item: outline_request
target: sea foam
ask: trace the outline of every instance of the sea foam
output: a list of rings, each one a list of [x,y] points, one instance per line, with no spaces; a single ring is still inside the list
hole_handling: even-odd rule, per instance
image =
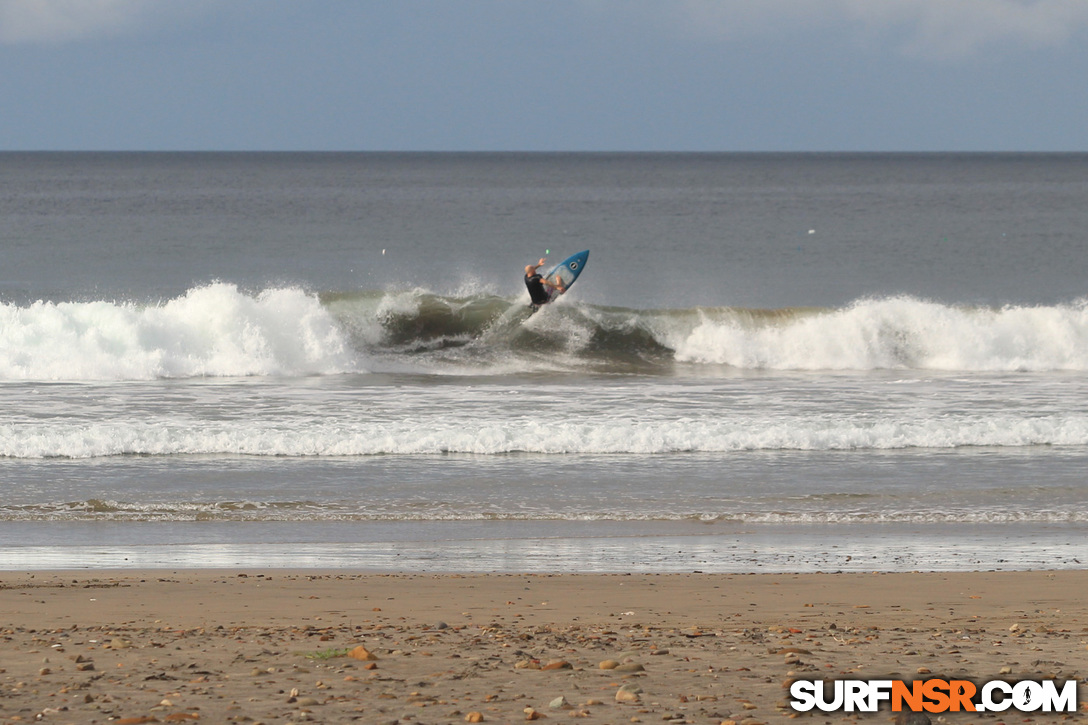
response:
[[[357,369],[358,364],[331,315],[321,305],[316,296],[294,288],[270,289],[251,295],[231,284],[216,283],[192,289],[181,297],[154,304],[100,301],[82,302],[38,302],[26,307],[0,303],[0,380],[138,380],[179,377],[324,374]]]
[[[527,453],[553,455],[585,454],[644,455],[754,451],[829,451],[896,450],[916,448],[947,449],[967,447],[1018,448],[1037,446],[1088,446],[1088,417],[1081,415],[1020,416],[989,413],[954,416],[922,416],[912,420],[870,419],[865,415],[834,417],[824,415],[752,418],[724,415],[655,420],[625,420],[602,413],[585,420],[540,422],[498,412],[488,417],[439,413],[425,419],[405,412],[402,419],[368,419],[368,412],[323,419],[317,407],[281,420],[248,419],[226,420],[193,419],[180,411],[163,420],[122,419],[101,421],[61,420],[0,425],[0,458],[91,458],[121,455],[163,456],[182,455],[231,455],[289,457],[471,454],[485,456]]]
[[[976,371],[1025,371],[1088,370],[1088,306],[1083,302],[1056,306],[986,308],[954,306],[907,297],[862,300],[842,309],[805,312],[786,317],[762,318],[755,322],[731,311],[702,312],[693,327],[676,326],[660,334],[679,362],[727,364],[740,369],[833,370],[914,369]]]

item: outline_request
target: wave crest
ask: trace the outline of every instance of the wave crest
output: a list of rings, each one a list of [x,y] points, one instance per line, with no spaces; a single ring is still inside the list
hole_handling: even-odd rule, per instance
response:
[[[269,289],[256,294],[245,293],[232,284],[216,283],[189,290],[185,295],[162,303],[140,305],[128,302],[40,302],[24,307],[0,303],[0,380],[139,380],[178,377],[325,374],[354,369],[358,366],[340,329],[315,296],[298,289]]]
[[[835,310],[805,310],[789,316],[746,320],[732,311],[701,312],[699,322],[689,331],[679,331],[675,344],[677,361],[725,364],[744,369],[833,370],[914,369],[957,371],[1027,371],[1088,370],[1088,311],[1084,302],[1058,306],[986,308],[953,306],[906,297],[859,301],[846,308]]]
[[[0,380],[137,380],[210,376],[319,375],[376,370],[486,375],[541,371],[662,374],[683,370],[871,371],[884,369],[982,372],[1088,371],[1088,303],[1081,301],[1062,305],[987,307],[956,306],[908,297],[865,299],[839,309],[789,308],[768,310],[737,308],[635,309],[585,304],[566,298],[533,314],[523,301],[480,291],[450,297],[423,289],[314,294],[297,288],[275,288],[249,294],[226,282],[197,287],[174,299],[146,304],[107,301],[0,304]]]
[[[349,310],[342,299],[330,304],[339,318],[354,329],[367,329],[367,352],[399,355],[435,371],[454,364],[480,370],[516,368],[522,370],[579,368],[600,372],[670,372],[677,366],[720,366],[735,370],[868,371],[886,369],[911,369],[941,371],[1088,371],[1088,304],[1084,301],[1052,306],[1008,306],[1000,308],[949,305],[905,296],[862,300],[838,309],[813,308],[753,309],[738,308],[638,309],[597,306],[564,300],[530,316],[527,306],[492,294],[454,298],[419,290],[374,296],[369,307],[357,304]]]

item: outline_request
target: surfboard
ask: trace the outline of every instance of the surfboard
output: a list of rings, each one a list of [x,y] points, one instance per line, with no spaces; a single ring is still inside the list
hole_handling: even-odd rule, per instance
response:
[[[575,282],[581,273],[588,259],[589,251],[585,250],[574,254],[561,262],[545,275],[545,279],[554,282],[559,282],[565,290],[569,290],[570,286]],[[550,297],[549,301],[553,301],[561,294],[557,289],[548,288]]]

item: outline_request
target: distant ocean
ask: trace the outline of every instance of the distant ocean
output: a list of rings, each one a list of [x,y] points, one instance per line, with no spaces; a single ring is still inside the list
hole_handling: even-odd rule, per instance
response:
[[[309,567],[420,571],[866,571],[1082,568],[1088,554],[1088,154],[368,154],[2,153],[0,174],[0,568],[213,567]],[[591,251],[585,272],[568,294],[531,317],[521,270],[544,255],[553,263],[583,248]]]

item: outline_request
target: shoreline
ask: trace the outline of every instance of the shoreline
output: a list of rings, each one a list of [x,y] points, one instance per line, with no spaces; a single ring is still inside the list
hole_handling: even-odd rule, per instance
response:
[[[76,524],[10,522],[0,543],[0,571],[99,570],[244,569],[321,569],[376,573],[618,573],[801,573],[949,571],[1053,571],[1081,569],[1088,560],[1088,540],[1083,523],[881,523],[840,525],[800,524],[711,524],[696,522],[624,522],[576,521],[482,522],[439,521],[433,522],[380,522],[362,527],[356,523],[230,522],[87,522]]]
[[[308,569],[126,570],[0,572],[0,675],[5,725],[41,719],[51,723],[183,722],[455,723],[479,712],[486,723],[526,720],[526,708],[554,720],[595,722],[773,723],[796,719],[783,684],[796,677],[952,676],[979,681],[1001,677],[1079,679],[1088,675],[1088,571],[787,574],[477,574],[370,573]],[[973,713],[948,713],[947,722],[999,722]],[[360,644],[379,659],[357,660],[342,654]],[[1036,715],[1037,721],[1084,720],[1083,711],[1075,715]],[[624,684],[642,690],[627,702],[615,699]],[[631,666],[625,671],[599,669],[608,660]]]

